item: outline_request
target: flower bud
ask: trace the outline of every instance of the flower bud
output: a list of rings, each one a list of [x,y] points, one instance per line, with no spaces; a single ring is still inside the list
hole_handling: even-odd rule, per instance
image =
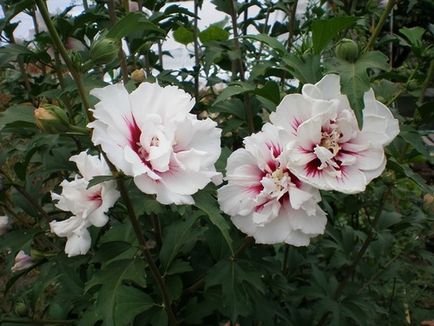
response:
[[[144,81],[145,77],[145,71],[144,73],[143,69],[135,69],[131,74],[131,79],[135,82],[140,83]]]
[[[336,56],[341,59],[345,60],[349,62],[354,62],[358,59],[359,55],[359,48],[357,43],[350,39],[343,38],[345,39],[340,40],[336,46],[335,51]]]
[[[23,270],[28,268],[34,265],[33,259],[22,250],[20,250],[17,255],[16,255],[14,264],[11,269],[12,272],[15,272]]]
[[[115,60],[118,54],[119,49],[116,40],[110,38],[102,37],[93,42],[91,46],[90,53],[91,60],[98,65],[104,64],[108,64]]]
[[[6,233],[8,231],[9,227],[9,220],[8,216],[0,216],[0,235],[2,235]]]
[[[14,306],[14,311],[18,316],[23,317],[27,315],[28,313],[28,308],[26,304],[24,302],[20,301],[18,302],[16,302]]]
[[[39,108],[35,109],[34,114],[36,122],[37,127],[43,131],[50,133],[58,133],[66,131],[70,129],[70,128],[66,114],[62,109],[54,105],[44,104],[44,106]]]

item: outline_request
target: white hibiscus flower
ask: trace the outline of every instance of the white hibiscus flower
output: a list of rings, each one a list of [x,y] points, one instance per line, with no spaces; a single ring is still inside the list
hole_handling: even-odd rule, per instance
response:
[[[148,194],[156,194],[156,200],[163,204],[194,204],[192,195],[207,185],[212,180],[217,183],[221,177],[216,171],[214,165],[220,155],[220,129],[216,128],[216,123],[209,119],[199,120],[193,115],[189,113],[194,105],[194,100],[187,93],[173,86],[162,87],[157,84],[143,83],[129,95],[123,85],[118,84],[92,90],[91,94],[97,97],[101,101],[95,105],[94,116],[96,121],[89,123],[89,127],[94,129],[92,139],[95,145],[100,145],[112,163],[127,175],[134,177],[134,182],[141,191]]]
[[[226,169],[228,184],[218,189],[218,199],[221,209],[230,216],[234,224],[243,232],[254,237],[257,243],[271,244],[284,242],[296,246],[305,246],[309,244],[311,238],[323,233],[327,222],[325,214],[317,204],[321,199],[319,192],[312,187],[303,183],[287,169],[287,160],[291,154],[289,148],[290,137],[289,133],[270,124],[266,124],[261,132],[244,138],[245,149],[239,149],[232,153],[228,160]]]
[[[91,238],[87,228],[92,225],[99,227],[104,226],[108,220],[107,212],[115,203],[119,197],[119,192],[116,190],[114,181],[106,181],[93,186],[87,189],[89,182],[93,177],[101,175],[110,175],[111,172],[105,160],[82,152],[78,155],[73,156],[69,159],[75,162],[82,177],[76,175],[74,180],[70,181],[65,180],[61,183],[62,189],[61,195],[52,192],[52,199],[58,202],[54,205],[64,211],[69,211],[74,215],[65,221],[54,221],[50,222],[51,231],[61,237],[67,237],[67,242],[65,247],[65,251],[69,257],[87,253],[91,244]]]
[[[341,94],[339,76],[335,75],[327,75],[315,85],[309,84],[303,85],[302,94],[291,94],[286,96],[279,105],[276,111],[270,115],[270,120],[276,125],[282,127],[290,132],[295,140],[293,144],[294,148],[289,157],[288,167],[301,180],[323,190],[335,190],[345,193],[356,193],[364,191],[368,182],[382,174],[386,164],[384,149],[399,133],[398,122],[387,107],[375,99],[372,89],[364,94],[363,129],[358,128],[357,121],[346,96]]]

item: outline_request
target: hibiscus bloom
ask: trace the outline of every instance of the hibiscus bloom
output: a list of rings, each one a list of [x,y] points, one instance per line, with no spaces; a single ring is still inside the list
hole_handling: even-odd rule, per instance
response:
[[[303,85],[302,94],[291,94],[286,96],[279,105],[276,111],[270,115],[270,120],[276,125],[290,131],[294,140],[294,149],[289,158],[289,168],[299,179],[322,190],[335,190],[350,194],[364,191],[368,183],[382,173],[386,164],[384,149],[399,133],[399,127],[398,122],[387,107],[375,99],[374,93],[372,89],[364,94],[363,127],[361,131],[358,127],[356,118],[351,108],[347,97],[340,92],[340,81],[338,75],[327,75],[315,85],[309,84]]]
[[[291,154],[288,144],[290,140],[289,133],[270,124],[266,124],[261,132],[252,135],[244,139],[245,148],[239,149],[232,153],[227,162],[226,177],[229,183],[218,190],[218,199],[221,209],[230,216],[234,224],[243,232],[255,238],[256,242],[269,244],[285,242],[295,246],[305,246],[309,244],[311,238],[323,233],[326,225],[326,215],[317,204],[321,199],[319,191],[299,180],[287,167],[287,161]]]
[[[52,193],[52,199],[58,202],[54,205],[64,211],[69,211],[74,215],[65,221],[53,221],[50,223],[51,231],[61,237],[67,237],[67,242],[65,248],[65,252],[69,257],[87,253],[91,244],[91,238],[87,228],[92,225],[99,227],[104,226],[108,221],[107,211],[113,206],[119,197],[119,192],[116,190],[114,181],[106,181],[93,186],[87,189],[89,182],[93,177],[101,175],[110,175],[111,171],[105,161],[96,156],[92,156],[83,152],[78,155],[73,156],[69,159],[75,162],[82,177],[76,175],[73,181],[64,180],[61,184],[62,188],[61,194]]]
[[[155,194],[157,201],[163,204],[194,204],[192,194],[205,187],[212,180],[217,183],[220,175],[216,172],[214,164],[220,155],[220,129],[216,128],[216,123],[209,119],[203,120],[198,120],[195,115],[189,113],[195,103],[191,96],[176,87],[170,86],[162,87],[157,84],[143,83],[135,90],[130,95],[122,84],[111,85],[104,88],[91,90],[91,94],[97,97],[101,101],[95,105],[94,116],[96,120],[88,125],[93,131],[92,140],[95,145],[100,145],[112,163],[125,174],[134,177],[134,182],[141,191],[148,194]]]

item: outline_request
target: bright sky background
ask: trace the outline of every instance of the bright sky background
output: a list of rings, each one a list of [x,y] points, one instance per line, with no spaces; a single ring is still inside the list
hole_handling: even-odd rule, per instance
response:
[[[192,67],[195,61],[190,57],[193,52],[192,46],[186,47],[174,41],[171,34],[163,44],[163,51],[170,51],[174,58],[165,55],[164,60],[164,69],[176,69],[180,67]],[[199,12],[200,19],[198,25],[200,30],[204,29],[211,24],[222,20],[228,15],[216,10],[210,0],[204,0],[202,8]],[[15,38],[18,40],[22,39],[29,40],[33,38],[34,32],[33,22],[29,15],[21,13],[12,20],[20,23],[14,33]],[[76,5],[70,12],[71,15],[78,15],[83,9],[81,0],[47,0],[49,11],[54,14],[62,11],[70,5]],[[271,24],[277,20],[282,21],[286,19],[283,12],[279,11],[270,15],[269,22]],[[173,2],[165,6],[176,4],[193,11],[193,1],[184,1],[182,2]],[[307,0],[298,1],[297,14],[302,15],[306,8]],[[258,12],[252,9],[248,12],[254,15]],[[253,28],[249,33],[258,33]],[[4,15],[0,7],[0,16]],[[88,0],[90,6],[92,1]]]

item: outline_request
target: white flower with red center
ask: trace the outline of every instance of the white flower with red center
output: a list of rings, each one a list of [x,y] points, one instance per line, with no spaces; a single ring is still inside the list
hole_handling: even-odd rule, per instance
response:
[[[363,127],[361,131],[358,127],[356,118],[351,108],[347,97],[340,92],[340,81],[338,75],[327,75],[315,85],[309,84],[303,85],[302,94],[291,94],[286,96],[279,105],[276,111],[270,115],[270,120],[276,125],[282,127],[290,132],[293,138],[293,150],[288,159],[288,168],[301,180],[322,190],[335,190],[345,193],[356,193],[364,191],[368,182],[382,174],[386,164],[384,149],[396,136],[399,132],[398,122],[387,107],[375,99],[372,89],[364,94]]]
[[[67,239],[65,250],[69,257],[87,253],[91,244],[91,238],[87,229],[92,225],[99,227],[104,226],[108,221],[107,211],[115,204],[120,195],[116,189],[114,181],[106,181],[93,186],[87,189],[89,182],[93,177],[103,175],[110,175],[111,171],[104,159],[81,152],[79,155],[72,156],[70,160],[75,162],[82,177],[76,175],[73,181],[64,180],[61,184],[62,188],[61,194],[52,193],[52,199],[58,202],[54,205],[64,211],[70,211],[73,215],[68,220],[50,222],[51,231],[61,237],[66,237]]]
[[[155,194],[157,201],[163,204],[194,204],[192,195],[204,187],[211,181],[218,182],[221,177],[216,171],[214,165],[220,155],[220,129],[216,128],[216,123],[209,119],[199,120],[193,115],[189,113],[194,105],[194,100],[187,93],[173,86],[162,87],[157,84],[143,83],[129,95],[123,85],[118,84],[92,90],[91,94],[97,97],[101,101],[95,105],[94,116],[96,120],[88,125],[93,131],[92,141],[95,145],[100,145],[112,163],[125,174],[134,177],[134,182],[141,191],[148,194]]]
[[[234,224],[243,232],[255,238],[256,242],[269,244],[285,242],[297,246],[305,246],[309,244],[311,238],[323,233],[327,222],[325,214],[317,204],[321,199],[319,191],[302,182],[287,169],[287,161],[291,154],[289,150],[290,137],[289,133],[270,124],[265,124],[261,131],[244,139],[245,149],[238,149],[228,158],[226,179],[229,183],[218,190],[218,199],[221,209],[230,216]]]

